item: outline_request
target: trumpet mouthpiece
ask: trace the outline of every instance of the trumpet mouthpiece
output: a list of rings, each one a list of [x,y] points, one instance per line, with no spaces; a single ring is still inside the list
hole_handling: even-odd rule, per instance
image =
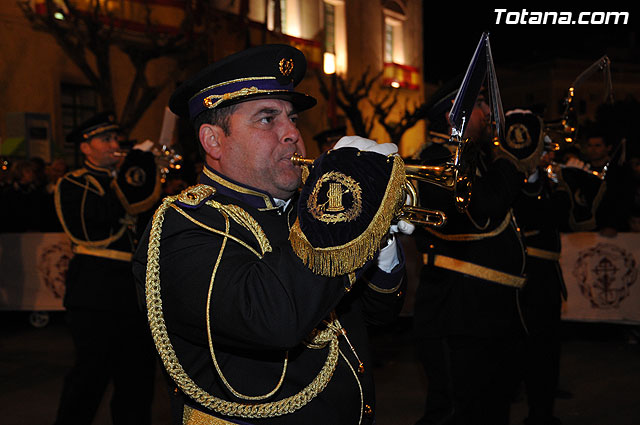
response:
[[[303,165],[307,165],[309,166],[313,164],[313,160],[304,158],[300,154],[294,153],[290,159],[293,165],[299,166]]]

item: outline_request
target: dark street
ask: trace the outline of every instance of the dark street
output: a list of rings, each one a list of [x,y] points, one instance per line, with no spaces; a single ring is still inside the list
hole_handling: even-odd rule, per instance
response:
[[[556,412],[565,425],[637,425],[640,421],[640,345],[629,340],[626,327],[619,325],[576,323],[564,322],[563,327],[563,349],[560,388],[572,394],[558,399]],[[71,342],[61,311],[51,314],[49,325],[37,329],[28,323],[26,312],[2,312],[0,339],[0,378],[3,384],[0,390],[0,404],[3,425],[46,424],[53,423],[64,375],[74,360]],[[412,425],[421,414],[427,384],[420,366],[415,362],[407,323],[399,322],[395,327],[377,333],[372,337],[377,358],[378,425]],[[169,425],[167,399],[161,378],[158,374],[153,414],[155,425]],[[511,417],[513,425],[521,424],[526,412],[526,404],[522,394],[515,396]],[[93,425],[107,425],[111,423],[106,398]]]

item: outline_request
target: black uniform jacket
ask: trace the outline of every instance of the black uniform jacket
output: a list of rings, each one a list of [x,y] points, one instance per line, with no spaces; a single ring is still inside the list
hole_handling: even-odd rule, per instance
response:
[[[147,228],[134,259],[134,273],[139,284],[145,286],[145,277],[159,256],[158,291],[147,283],[146,294],[152,330],[156,336],[156,346],[187,408],[240,423],[263,424],[347,424],[370,423],[373,417],[374,401],[371,357],[367,347],[366,324],[388,322],[401,308],[404,279],[404,260],[390,273],[385,273],[372,264],[353,285],[347,277],[328,278],[313,274],[294,253],[288,240],[289,230],[296,217],[295,197],[285,208],[278,208],[268,194],[229,180],[206,167],[197,188],[216,188],[195,204],[167,199],[156,213],[155,223],[164,210],[161,232]],[[309,343],[312,332],[324,330],[328,320],[336,329],[345,328],[346,338],[329,331],[329,342]],[[339,350],[335,370],[324,375],[335,341]],[[154,239],[160,242],[157,258],[147,246],[155,247]],[[162,295],[157,302],[148,303],[158,292]],[[153,319],[154,314],[162,317],[162,323]],[[319,381],[323,389],[314,392]],[[161,311],[153,306],[161,304]]]
[[[133,229],[136,214],[153,206],[161,194],[161,186],[153,154],[133,149],[125,159],[118,173],[113,170],[98,167],[87,161],[83,167],[67,174],[58,181],[54,195],[57,213],[64,230],[71,241],[74,255],[70,262],[67,274],[64,304],[66,308],[76,308],[105,310],[138,309],[131,270],[131,260],[135,245],[135,233]]]
[[[570,206],[567,192],[554,190],[548,175],[541,170],[538,179],[531,183],[524,184],[513,208],[516,218],[524,236],[527,249],[527,262],[526,266],[527,282],[521,294],[523,311],[528,330],[533,333],[559,320],[562,298],[567,296],[559,261],[561,250],[560,228],[567,222]]]
[[[443,211],[448,220],[442,228],[423,227],[417,229],[414,233],[418,250],[423,252],[424,263],[416,296],[415,319],[417,332],[424,336],[451,335],[504,335],[520,328],[517,300],[518,286],[524,285],[525,248],[511,209],[525,178],[508,159],[499,159],[489,163],[481,154],[477,163],[479,175],[475,177],[472,188],[471,201],[466,212],[457,212],[452,191],[430,183],[419,183],[420,204],[427,208]],[[443,157],[439,151],[447,148],[434,144],[432,148],[423,150],[423,161],[428,163],[430,157]]]

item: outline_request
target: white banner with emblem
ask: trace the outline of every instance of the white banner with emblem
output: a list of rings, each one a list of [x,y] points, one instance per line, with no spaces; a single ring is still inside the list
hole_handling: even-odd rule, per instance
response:
[[[65,278],[69,261],[72,256],[71,247],[68,237],[63,233],[5,233],[0,235],[0,310],[54,311],[64,309],[62,302],[65,286]]]
[[[610,322],[633,324],[640,324],[640,282],[638,282],[638,261],[640,257],[640,233],[620,233],[611,239],[592,232],[562,234],[562,251],[560,261],[568,294],[568,300],[563,306],[562,317],[566,320]]]

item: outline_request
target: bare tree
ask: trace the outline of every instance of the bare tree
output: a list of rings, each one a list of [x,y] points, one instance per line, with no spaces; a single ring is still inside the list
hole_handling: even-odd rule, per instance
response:
[[[365,72],[356,80],[345,81],[341,76],[333,75],[329,78],[334,78],[335,90],[334,96],[336,104],[345,114],[356,133],[365,137],[369,137],[376,122],[382,126],[392,142],[399,144],[404,133],[426,117],[426,103],[411,106],[406,102],[399,120],[394,122],[391,118],[393,109],[397,107],[398,101],[398,94],[395,90],[392,96],[381,95],[374,99],[372,88],[382,75],[382,71],[372,75],[369,67]],[[327,82],[327,78],[319,71],[315,73],[320,85],[320,92],[327,101],[332,97],[331,89]],[[363,116],[362,101],[368,102],[373,107],[373,114],[368,117]]]
[[[206,15],[206,11],[201,10],[207,5],[205,1],[185,1],[184,18],[177,31],[170,33],[159,29],[151,20],[152,7],[146,3],[146,20],[143,31],[132,32],[118,26],[116,17],[108,11],[108,1],[91,1],[82,3],[88,5],[86,9],[80,9],[73,0],[45,0],[45,13],[35,10],[32,2],[28,0],[17,0],[18,4],[34,29],[49,33],[66,54],[82,72],[92,87],[97,91],[103,110],[116,111],[111,58],[111,47],[117,47],[129,57],[134,68],[134,77],[129,88],[125,104],[120,115],[120,122],[125,131],[131,130],[139,120],[144,112],[164,88],[177,79],[180,72],[187,64],[199,57],[201,52],[206,48],[206,38],[198,35],[206,32],[197,31],[196,16]],[[146,71],[150,62],[161,57],[174,58],[176,65],[172,69],[168,69],[164,79],[154,85],[149,82]]]
[[[402,114],[398,120],[394,121],[389,118],[394,108],[398,102],[398,93],[394,92],[392,96],[382,96],[376,100],[370,98],[368,99],[375,111],[374,115],[377,121],[384,129],[389,136],[392,142],[399,144],[405,132],[417,124],[421,120],[426,118],[426,104],[422,103],[417,105],[410,106],[408,100],[405,104],[402,110]]]
[[[356,80],[345,81],[343,78],[335,74],[330,77],[334,79],[335,96],[333,96],[337,105],[345,114],[349,120],[356,134],[368,137],[371,133],[374,123],[374,117],[365,117],[362,112],[361,106],[361,102],[367,99],[373,85],[383,73],[381,72],[370,76],[370,69],[369,68]],[[320,92],[327,101],[332,97],[331,88],[327,83],[326,79],[320,70],[316,70],[316,76],[320,86]]]

